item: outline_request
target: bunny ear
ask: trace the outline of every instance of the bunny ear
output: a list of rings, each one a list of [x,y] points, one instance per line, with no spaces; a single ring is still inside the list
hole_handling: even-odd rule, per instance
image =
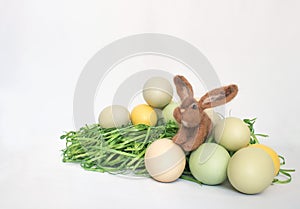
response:
[[[182,102],[185,98],[189,97],[193,97],[193,90],[191,85],[188,81],[184,76],[176,75],[174,78],[174,85],[175,83],[177,93],[181,100]]]
[[[218,106],[226,103],[230,101],[236,96],[238,92],[238,88],[237,85],[231,84],[233,85],[230,85],[215,89],[206,93],[199,101],[199,105],[204,109]]]

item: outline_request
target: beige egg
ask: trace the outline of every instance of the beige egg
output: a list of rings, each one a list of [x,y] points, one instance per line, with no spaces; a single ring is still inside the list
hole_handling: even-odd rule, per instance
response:
[[[126,107],[124,107],[120,105],[112,105],[104,108],[99,115],[98,120],[99,123],[101,127],[105,128],[109,128],[120,127],[126,125],[130,123],[130,114]]]
[[[147,149],[145,155],[145,165],[148,172],[151,177],[158,181],[163,182],[170,182],[174,181],[180,177],[184,170],[186,162],[185,154],[179,145],[175,144],[172,140],[165,138],[159,139],[153,142]]]
[[[173,95],[173,89],[171,83],[166,79],[162,77],[153,77],[149,79],[148,79],[144,85],[143,88],[143,96],[146,102],[151,106],[155,108],[162,108],[168,104],[171,100]]]

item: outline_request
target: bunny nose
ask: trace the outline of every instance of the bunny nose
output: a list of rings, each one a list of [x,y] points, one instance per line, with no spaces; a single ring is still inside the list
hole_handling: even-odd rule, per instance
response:
[[[180,111],[182,113],[186,112],[185,111],[185,109],[181,108]]]

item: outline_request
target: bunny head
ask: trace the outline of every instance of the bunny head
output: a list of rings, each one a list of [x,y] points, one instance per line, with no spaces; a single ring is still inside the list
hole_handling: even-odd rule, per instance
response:
[[[175,84],[177,93],[181,101],[181,105],[174,110],[173,114],[176,121],[180,124],[180,128],[177,134],[173,137],[173,141],[178,144],[186,151],[191,151],[197,148],[203,143],[210,132],[212,127],[211,122],[208,116],[204,111],[205,109],[218,106],[226,103],[232,100],[236,96],[238,91],[238,87],[234,84],[218,88],[208,92],[198,101],[194,98],[193,88],[186,78],[183,76],[178,75],[174,77],[174,84]]]
[[[174,81],[176,88],[177,93],[181,101],[181,103],[180,107],[176,108],[174,112],[176,120],[178,118],[185,127],[191,127],[189,128],[195,127],[199,125],[201,120],[200,115],[201,117],[199,109],[198,102],[194,97],[193,89],[189,82],[187,81],[185,77],[181,76],[174,76]]]

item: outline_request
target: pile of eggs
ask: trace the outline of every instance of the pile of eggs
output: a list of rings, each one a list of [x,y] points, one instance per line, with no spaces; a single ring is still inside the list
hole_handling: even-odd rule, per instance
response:
[[[146,81],[143,87],[143,97],[146,103],[144,104],[140,104],[134,107],[130,113],[126,107],[119,105],[112,105],[105,108],[101,111],[98,120],[101,127],[106,128],[112,128],[119,127],[127,125],[131,123],[135,125],[139,124],[143,124],[151,126],[155,126],[160,120],[169,121],[175,121],[173,115],[173,111],[178,105],[176,102],[172,101],[173,95],[173,89],[171,83],[167,79],[160,77],[152,77]]]
[[[262,144],[257,144],[249,145],[250,139],[250,131],[246,124],[241,119],[233,117],[229,117],[220,120],[215,126],[211,134],[215,142],[206,142],[201,145],[195,150],[191,152],[187,161],[184,151],[176,144],[169,139],[160,139],[155,141],[147,148],[145,156],[145,163],[147,170],[152,177],[158,181],[165,182],[170,182],[174,181],[181,176],[187,162],[193,177],[205,185],[220,185],[228,179],[231,185],[239,192],[247,194],[255,194],[260,193],[272,184],[274,177],[278,174],[280,166],[280,161],[276,152],[271,148]],[[228,152],[235,153],[231,156]]]
[[[254,194],[259,193],[266,189],[272,182],[274,178],[278,173],[280,166],[280,161],[278,156],[274,150],[264,145],[259,144],[249,145],[250,139],[250,131],[248,126],[241,119],[233,117],[222,118],[211,109],[206,110],[206,112],[211,119],[214,127],[210,136],[214,141],[204,143],[191,153],[185,153],[180,146],[176,144],[170,139],[159,139],[150,144],[146,151],[144,159],[146,168],[150,176],[154,179],[161,182],[173,182],[181,176],[185,168],[187,163],[193,176],[198,180],[204,184],[211,185],[217,185],[221,184],[227,179],[234,188],[238,191],[247,194]],[[167,79],[160,77],[152,77],[144,84],[143,91],[143,97],[146,103],[137,105],[129,112],[127,108],[119,105],[108,106],[102,110],[98,118],[100,126],[106,128],[119,127],[131,124],[145,124],[151,126],[155,126],[161,118],[165,122],[172,120],[176,122],[173,116],[173,111],[179,105],[172,100],[173,90],[171,84]],[[228,153],[234,153],[231,157]],[[186,154],[190,155],[187,160]]]

